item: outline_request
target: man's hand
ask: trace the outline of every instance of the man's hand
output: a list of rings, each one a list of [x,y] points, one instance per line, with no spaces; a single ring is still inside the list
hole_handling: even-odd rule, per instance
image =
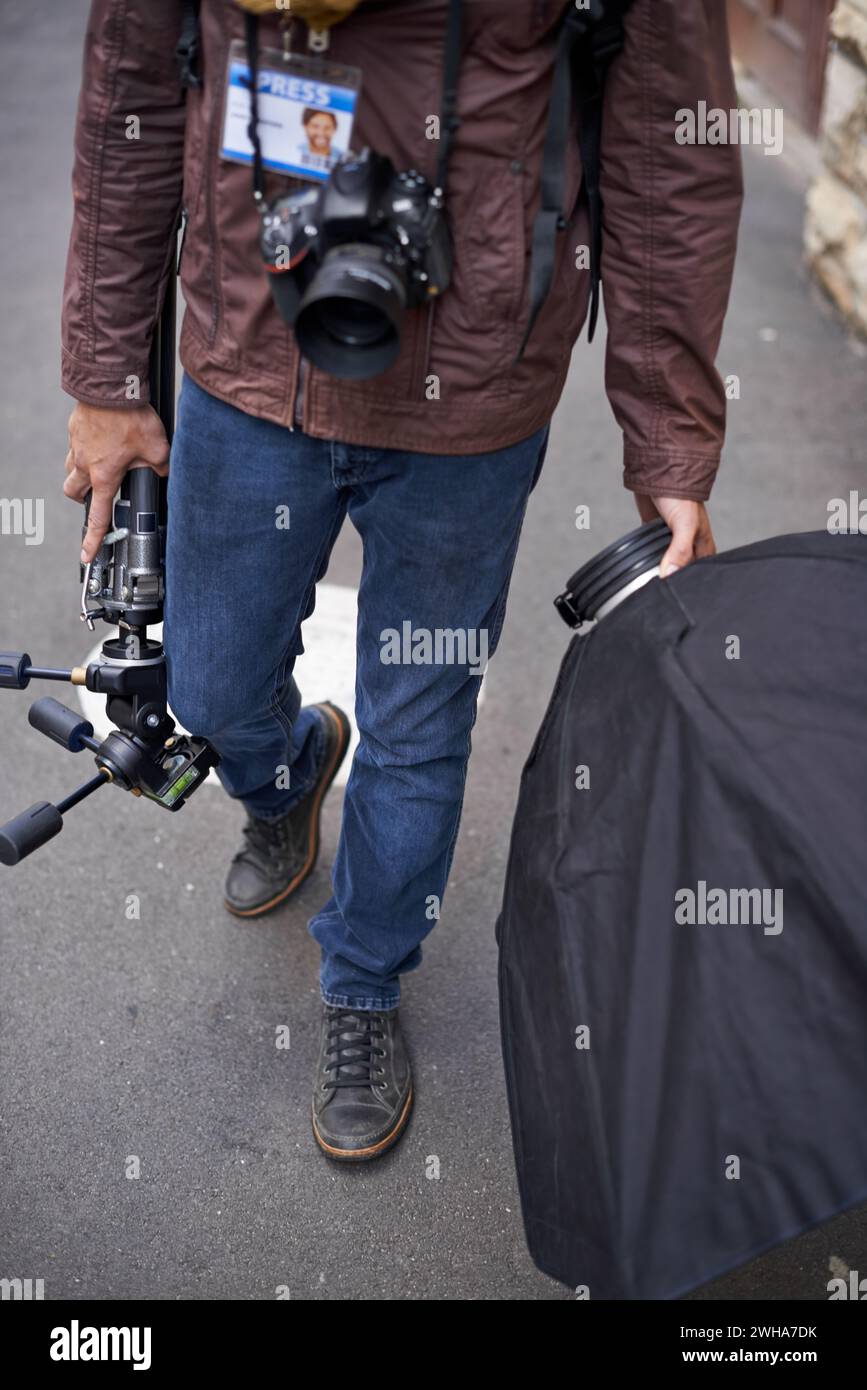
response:
[[[68,424],[69,448],[65,464],[67,475],[63,490],[67,497],[83,503],[88,490],[92,489],[88,526],[80,558],[85,565],[96,556],[103,538],[111,526],[113,499],[126,472],[131,468],[148,466],[161,476],[167,476],[169,464],[169,446],[161,420],[150,404],[130,409],[93,406],[79,402],[74,407]]]
[[[705,505],[700,502],[662,496],[654,497],[636,494],[636,502],[642,522],[648,522],[660,517],[666,522],[672,533],[672,541],[661,561],[661,576],[665,578],[678,569],[687,565],[694,559],[716,554],[716,547]]]

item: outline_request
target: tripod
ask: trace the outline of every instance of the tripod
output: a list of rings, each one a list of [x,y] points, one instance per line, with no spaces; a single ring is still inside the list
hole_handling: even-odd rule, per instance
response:
[[[29,653],[0,651],[0,688],[24,690],[32,679],[65,681],[105,696],[107,717],[115,726],[101,742],[95,738],[92,724],[50,696],[33,702],[28,715],[30,725],[73,754],[88,748],[95,756],[97,774],[57,803],[39,801],[0,828],[0,863],[14,865],[59,833],[67,811],[110,782],[137,796],[145,796],[174,813],[182,807],[219,761],[217,753],[205,740],[178,733],[167,708],[166,662],[162,644],[148,636],[148,626],[162,621],[165,590],[166,481],[148,467],[128,470],[114,503],[112,527],[94,560],[81,570],[81,618],[93,632],[95,619],[116,625],[118,632],[103,643],[100,658],[87,666],[68,669],[33,666]],[[170,441],[174,430],[176,287],[171,274],[152,346],[149,368],[150,395]]]

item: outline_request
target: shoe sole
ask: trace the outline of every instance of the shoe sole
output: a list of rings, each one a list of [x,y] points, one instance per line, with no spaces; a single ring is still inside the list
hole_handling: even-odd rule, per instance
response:
[[[329,789],[343,760],[350,739],[350,727],[348,719],[327,702],[318,706],[337,727],[340,737],[335,746],[326,769],[326,775],[317,787],[315,792],[308,853],[303,866],[286,887],[272,899],[253,908],[241,909],[234,906],[224,898],[224,905],[229,912],[238,917],[247,918],[260,916],[272,910],[289,897],[311,873],[317,861],[320,844],[319,825],[321,804],[325,794]]]
[[[414,1097],[413,1087],[411,1086],[402,1112],[393,1130],[375,1145],[353,1150],[341,1149],[328,1144],[319,1133],[314,1114],[312,1124],[315,1140],[326,1156],[337,1162],[362,1162],[371,1160],[383,1154],[397,1142],[405,1130],[412,1108]]]

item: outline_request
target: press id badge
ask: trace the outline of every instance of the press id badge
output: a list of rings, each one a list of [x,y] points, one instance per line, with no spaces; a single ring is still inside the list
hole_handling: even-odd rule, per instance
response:
[[[326,181],[334,163],[351,149],[352,130],[361,84],[361,69],[265,48],[258,55],[258,99],[259,133],[264,167],[278,173],[315,181]],[[236,39],[230,47],[221,157],[252,165],[253,147],[247,131],[250,119],[250,70],[244,44]]]

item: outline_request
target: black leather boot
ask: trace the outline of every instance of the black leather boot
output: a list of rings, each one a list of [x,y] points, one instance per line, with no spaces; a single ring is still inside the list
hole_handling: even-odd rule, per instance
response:
[[[386,1012],[356,1010],[323,1004],[319,1059],[313,1092],[313,1131],[317,1142],[329,1158],[347,1162],[368,1161],[381,1155],[399,1139],[408,1121],[413,1101],[411,1068],[399,1025],[397,1008]]]
[[[235,915],[249,917],[262,915],[286,900],[297,890],[313,870],[318,854],[321,803],[344,758],[350,737],[350,726],[346,715],[337,707],[328,702],[315,706],[325,715],[326,742],[320,773],[311,791],[285,815],[269,821],[248,815],[248,822],[243,831],[245,843],[233,860],[225,884],[225,906]]]

